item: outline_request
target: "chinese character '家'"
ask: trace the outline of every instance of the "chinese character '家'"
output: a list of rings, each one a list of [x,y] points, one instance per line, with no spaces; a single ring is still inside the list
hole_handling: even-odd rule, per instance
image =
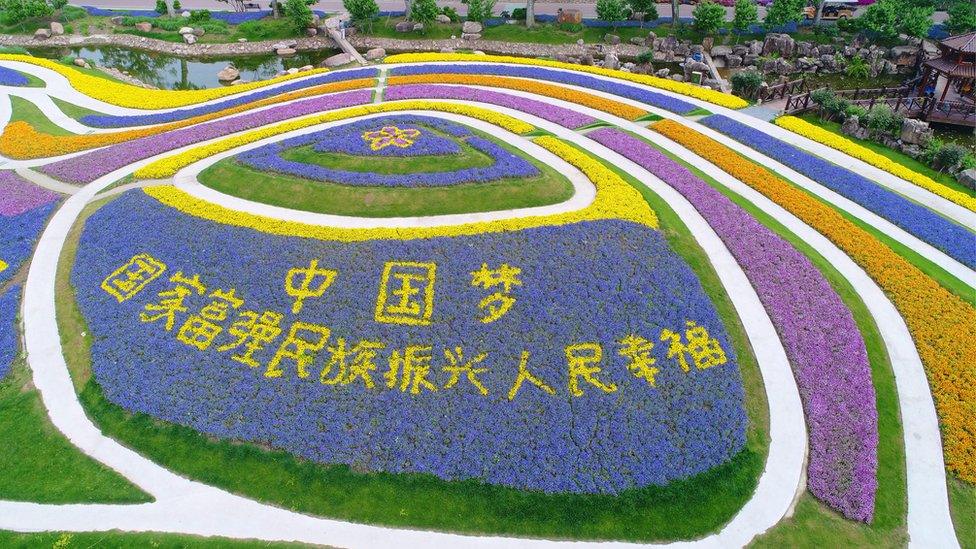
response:
[[[404,262],[387,262],[382,273],[374,317],[377,322],[410,325],[429,325],[433,310],[434,286],[436,275],[436,263]]]
[[[157,278],[166,270],[167,266],[148,254],[142,253],[134,256],[125,264],[105,278],[101,284],[102,289],[116,298],[119,303],[126,301],[140,292],[144,287]]]

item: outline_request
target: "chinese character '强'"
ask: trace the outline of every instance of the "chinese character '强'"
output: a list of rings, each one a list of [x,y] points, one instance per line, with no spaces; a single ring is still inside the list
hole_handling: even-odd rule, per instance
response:
[[[217,348],[218,353],[237,349],[244,345],[244,351],[231,356],[231,359],[252,367],[257,367],[261,365],[254,357],[255,353],[262,350],[282,333],[281,325],[284,315],[274,311],[265,311],[261,313],[254,311],[243,311],[228,330],[229,334],[237,339]]]

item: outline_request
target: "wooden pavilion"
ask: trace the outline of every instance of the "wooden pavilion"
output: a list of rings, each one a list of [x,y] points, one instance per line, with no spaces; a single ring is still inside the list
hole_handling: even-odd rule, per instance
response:
[[[938,43],[939,57],[927,60],[922,63],[920,80],[916,90],[916,96],[927,99],[921,116],[927,121],[969,126],[976,126],[976,67],[976,31],[964,34],[950,37]]]

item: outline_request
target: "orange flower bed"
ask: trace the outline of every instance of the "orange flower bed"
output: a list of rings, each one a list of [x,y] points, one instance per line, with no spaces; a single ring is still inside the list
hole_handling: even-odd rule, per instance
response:
[[[649,114],[646,110],[617,101],[560,86],[529,80],[507,77],[480,75],[450,74],[420,74],[422,75],[393,76],[388,79],[388,85],[423,84],[457,84],[503,88],[529,92],[585,106],[629,120],[635,120]]]
[[[831,208],[767,170],[745,159],[727,147],[677,122],[666,120],[651,125],[652,129],[681,144],[766,196],[823,234],[846,253],[868,273],[887,294],[906,321],[926,370],[941,424],[946,464],[949,470],[968,482],[976,482],[976,380],[976,310],[957,296],[948,291],[890,248]]]
[[[243,112],[260,107],[311,96],[370,87],[374,85],[375,80],[366,78],[322,85],[287,93],[231,108],[183,120],[146,128],[140,128],[113,132],[60,136],[37,131],[28,122],[18,121],[7,125],[0,137],[0,154],[15,159],[27,159],[57,156],[94,148],[102,147],[172,130]]]

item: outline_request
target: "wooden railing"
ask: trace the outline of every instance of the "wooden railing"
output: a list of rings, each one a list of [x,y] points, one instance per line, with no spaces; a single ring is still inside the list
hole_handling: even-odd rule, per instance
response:
[[[856,100],[882,98],[891,98],[906,97],[911,94],[912,88],[906,86],[890,87],[885,87],[868,89],[840,90],[834,92],[836,96],[845,98],[851,100]]]
[[[807,90],[805,78],[769,86],[761,87],[756,90],[753,99],[764,102],[780,99],[792,95],[803,92]]]

